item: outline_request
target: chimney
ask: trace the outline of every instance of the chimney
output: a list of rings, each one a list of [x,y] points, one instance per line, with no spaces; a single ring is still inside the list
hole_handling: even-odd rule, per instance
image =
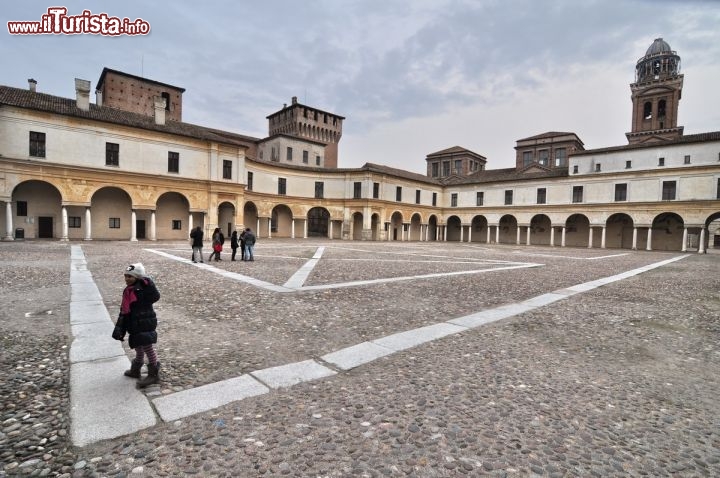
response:
[[[292,103],[293,105],[297,104],[297,96],[293,96],[292,99]]]
[[[81,110],[85,111],[89,111],[90,81],[76,78],[75,81],[77,107]]]
[[[161,96],[153,96],[154,104],[154,112],[155,124],[160,125],[164,125],[165,123],[166,99]]]
[[[29,90],[32,92],[36,92],[37,81],[35,79],[31,78],[29,80],[28,78]]]
[[[103,105],[103,100],[102,91],[100,90],[96,90],[96,104],[99,108],[100,107]]]

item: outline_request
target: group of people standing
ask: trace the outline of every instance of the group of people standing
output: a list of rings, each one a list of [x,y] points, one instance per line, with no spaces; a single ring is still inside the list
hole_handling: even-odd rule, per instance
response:
[[[237,231],[232,231],[230,244],[232,251],[231,261],[236,261],[237,248],[240,248],[242,261],[254,261],[254,246],[256,242],[256,237],[249,227],[240,233],[239,235]],[[189,233],[192,240],[192,260],[194,263],[198,262],[197,258],[199,257],[199,262],[204,263],[202,252],[204,233],[199,225]],[[212,252],[207,261],[213,260],[218,261],[222,260],[220,255],[223,249],[225,238],[219,227],[216,227],[212,235]]]

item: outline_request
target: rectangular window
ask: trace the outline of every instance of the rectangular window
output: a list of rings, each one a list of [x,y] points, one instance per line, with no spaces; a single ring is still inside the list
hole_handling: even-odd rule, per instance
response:
[[[627,186],[626,182],[621,184],[616,184],[615,187],[615,201],[626,201],[627,199]]]
[[[544,166],[548,166],[549,158],[549,151],[547,150],[540,150],[539,153],[539,164]]]
[[[119,144],[115,143],[106,142],[106,165],[111,166],[119,166]]]
[[[601,172],[601,165],[602,164],[599,163],[595,164],[595,172]]]
[[[689,155],[685,155],[684,158],[684,164],[691,164],[691,156]]]
[[[253,174],[252,172],[248,172],[247,175],[247,190],[253,191]]]
[[[432,206],[436,206],[437,204],[437,194],[438,193],[434,192],[432,194]]]
[[[271,161],[279,161],[279,148],[277,149],[273,146],[271,149]]]
[[[68,227],[71,228],[81,228],[81,217],[77,217],[69,216],[68,219]]]
[[[353,193],[353,198],[356,199],[360,199],[361,197],[362,183],[360,182],[354,182]]]
[[[575,203],[582,203],[583,201],[583,186],[574,186],[573,189],[573,193],[572,202]]]
[[[324,198],[324,182],[315,182],[315,198],[319,198],[320,199]]]
[[[286,195],[286,178],[278,178],[278,195]]]
[[[415,201],[416,204],[420,204],[421,198],[421,190],[416,190]]]
[[[566,166],[567,162],[567,158],[566,149],[564,148],[557,148],[555,151],[555,166],[558,167]]]
[[[663,181],[662,186],[662,200],[676,200],[676,181]]]
[[[173,173],[178,173],[179,171],[179,153],[175,152],[168,152],[168,172]]]
[[[532,162],[532,152],[530,151],[525,151],[527,152],[523,152],[523,167],[525,167],[529,166]]]
[[[120,227],[120,218],[109,218],[109,228],[112,229],[119,229]]]
[[[664,166],[665,164],[665,159],[664,157],[660,157],[659,159],[658,157],[658,166]]]
[[[720,178],[718,178],[717,183],[717,189],[716,198],[719,199],[720,199]]]
[[[223,179],[232,179],[232,161],[230,160],[223,160]]]
[[[402,202],[402,188],[401,186],[397,186],[396,189],[396,201],[400,202],[401,200]]]
[[[513,191],[511,190],[505,190],[505,205],[512,205],[513,201]]]
[[[444,161],[442,165],[442,177],[446,177],[450,175],[450,165],[449,161]]]
[[[309,162],[309,152],[304,150],[303,153],[303,158],[302,160],[304,164],[308,164]]]
[[[46,134],[41,132],[36,132],[30,131],[29,136],[29,155],[35,157],[40,157],[44,158],[46,155]]]
[[[632,162],[631,160],[627,160],[625,166],[626,169],[631,169],[632,167]]]
[[[456,193],[452,193],[451,196],[451,207],[457,207],[458,194]]]
[[[320,166],[321,164],[321,157],[318,155],[316,155],[316,166]]]
[[[460,160],[455,160],[454,163],[454,169],[456,174],[461,175],[462,171],[462,161]]]
[[[27,216],[27,202],[25,201],[17,201],[16,205],[17,215],[19,217],[23,217]]]
[[[293,152],[292,147],[287,147],[287,152],[286,157],[287,161],[292,161],[293,157]]]
[[[375,199],[379,199],[379,188],[380,184],[376,182],[374,182],[373,185],[373,198]]]
[[[573,174],[578,174],[578,165],[574,165],[573,168]]]
[[[180,230],[182,229],[181,224],[181,220],[172,220],[172,230]]]
[[[437,163],[432,163],[431,167],[432,173],[431,172],[432,177],[438,177],[439,173],[439,163],[435,162]]]
[[[484,204],[484,192],[476,192],[476,206],[483,206]]]
[[[538,188],[537,191],[537,204],[545,204],[546,202],[546,188]]]

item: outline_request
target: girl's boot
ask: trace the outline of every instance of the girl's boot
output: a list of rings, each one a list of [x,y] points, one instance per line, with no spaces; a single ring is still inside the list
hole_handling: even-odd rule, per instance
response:
[[[143,365],[143,362],[138,362],[140,361],[133,360],[131,363],[131,367],[130,369],[125,371],[124,374],[125,376],[138,379],[141,377],[141,369]]]
[[[144,388],[150,385],[160,383],[159,372],[160,365],[159,361],[156,365],[148,364],[148,373],[146,377],[141,379],[137,383],[137,388]]]

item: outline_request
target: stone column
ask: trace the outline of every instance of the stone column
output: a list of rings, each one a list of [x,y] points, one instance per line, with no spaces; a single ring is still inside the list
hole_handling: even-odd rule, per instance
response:
[[[5,216],[6,220],[6,233],[2,240],[9,241],[13,240],[13,220],[11,201],[6,201],[6,212]]]
[[[633,229],[633,235],[632,246],[632,250],[637,250],[637,233],[638,231],[636,226],[634,226]]]
[[[189,213],[188,222],[188,230],[191,231],[193,230],[194,226],[193,221],[193,217],[192,212]]]
[[[472,243],[472,222],[468,227],[468,243]]]
[[[529,226],[527,226],[526,233],[526,245],[529,246],[531,245],[531,227]]]
[[[255,231],[256,235],[256,238],[260,238],[260,217],[258,216],[256,223]]]
[[[306,218],[304,219],[303,232],[303,238],[306,239],[307,239],[308,235],[308,219]]]
[[[62,206],[61,209],[62,231],[61,241],[68,241],[68,217],[67,210],[66,206]]]
[[[491,238],[491,227],[488,223],[487,225],[486,238],[486,243],[489,244],[490,244]]]
[[[294,239],[295,237],[295,218],[292,218],[291,223],[291,238]]]
[[[703,226],[700,231],[700,236],[698,249],[698,253],[702,254],[706,252],[705,244],[706,228]]]
[[[271,217],[268,217],[267,220],[267,238],[271,238]]]
[[[136,235],[136,211],[133,209],[131,212],[131,236],[130,241],[132,242],[136,242],[138,241]]]
[[[601,243],[601,248],[604,249],[606,248],[606,226],[603,226],[602,228]]]
[[[684,227],[683,233],[682,246],[681,250],[682,252],[686,252],[687,250],[687,244],[688,232],[688,228],[686,227]]]
[[[566,226],[564,226],[562,227],[561,238],[561,247],[565,247],[566,245]]]
[[[593,226],[589,226],[589,235],[588,248],[593,248]]]
[[[91,224],[92,226],[91,215],[91,209],[90,207],[86,207],[85,212],[85,233],[84,240],[87,241],[91,241],[92,239],[92,229]]]
[[[651,251],[652,249],[651,244],[652,246],[652,226],[648,227],[647,241],[646,248],[647,251]]]
[[[499,240],[500,231],[499,226],[500,228],[499,223],[496,227],[496,244],[498,244],[500,243]]]
[[[151,212],[150,225],[150,240],[152,241],[156,241],[157,239],[156,226],[156,211],[152,210]]]
[[[461,243],[464,242],[464,228],[462,224],[461,223],[460,230],[460,241]]]
[[[329,222],[328,237],[328,239],[332,239],[333,235],[333,222],[330,218]]]
[[[520,225],[517,225],[516,228],[516,245],[520,245],[521,243],[521,236]]]
[[[555,238],[555,229],[552,225],[551,227],[550,232],[550,246],[553,247],[555,246],[555,242],[554,244]]]

